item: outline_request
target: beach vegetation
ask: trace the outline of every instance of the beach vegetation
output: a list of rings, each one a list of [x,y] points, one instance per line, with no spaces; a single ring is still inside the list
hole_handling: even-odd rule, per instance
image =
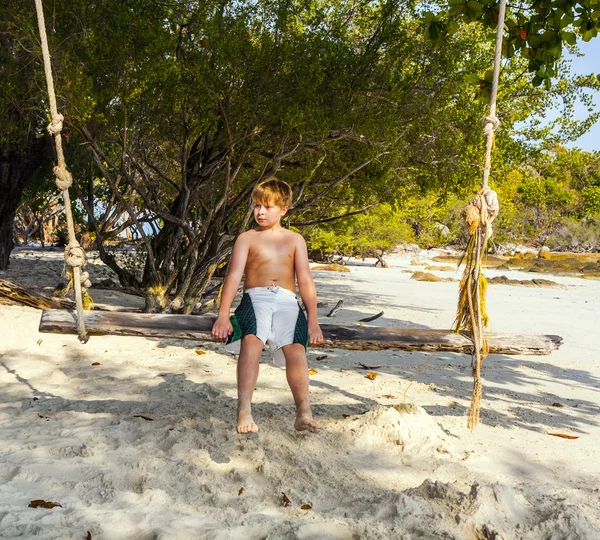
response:
[[[446,36],[443,47],[430,38],[421,5],[399,0],[363,2],[184,2],[180,0],[121,2],[66,1],[47,18],[59,108],[67,119],[63,132],[67,162],[75,178],[72,193],[79,233],[93,236],[101,258],[117,275],[122,285],[145,290],[147,311],[191,312],[217,269],[228,259],[235,236],[252,225],[249,195],[255,183],[274,175],[292,184],[296,198],[285,223],[306,235],[312,253],[365,255],[388,252],[397,243],[414,241],[426,246],[461,240],[460,205],[472,195],[479,183],[483,145],[481,122],[486,110],[483,88],[493,48],[484,24],[465,20]],[[600,84],[593,78],[570,77],[567,65],[558,65],[551,88],[535,86],[528,59],[514,54],[504,63],[499,103],[501,129],[497,132],[493,185],[507,192],[507,211],[497,230],[499,237],[541,237],[572,215],[577,219],[594,215],[594,191],[587,171],[594,160],[585,155],[555,154],[551,147],[587,130],[592,120],[574,121],[570,113],[577,99],[584,99]],[[3,105],[17,116],[2,118],[18,132],[9,142],[18,152],[3,151],[4,156],[36,156],[35,169],[49,171],[52,158],[39,152],[48,118],[34,17],[17,1],[2,3],[0,36],[11,47],[2,71]],[[122,237],[137,244],[142,260],[131,266],[109,246]],[[545,124],[542,120],[559,99],[564,113]],[[12,190],[27,205],[38,193]],[[569,182],[559,175],[573,168]],[[533,208],[540,196],[545,210]]]

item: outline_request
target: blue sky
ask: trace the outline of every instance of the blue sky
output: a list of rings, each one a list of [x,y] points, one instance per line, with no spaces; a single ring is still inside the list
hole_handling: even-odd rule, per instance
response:
[[[598,74],[600,71],[600,36],[586,43],[582,42],[577,43],[583,56],[580,57],[570,56],[572,71],[575,74],[586,74],[593,73]],[[596,150],[600,152],[600,122],[597,122],[588,133],[581,137],[576,141],[567,145],[571,147],[578,147],[588,151]],[[594,100],[597,108],[600,109],[600,95],[597,93]],[[581,115],[585,114],[584,108],[582,107]]]

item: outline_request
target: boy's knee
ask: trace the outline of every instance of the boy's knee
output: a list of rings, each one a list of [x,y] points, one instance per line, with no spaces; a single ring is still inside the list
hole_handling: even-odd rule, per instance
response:
[[[263,350],[264,346],[263,342],[256,336],[252,334],[249,334],[241,338],[241,346],[254,349],[258,349]]]
[[[297,343],[283,346],[282,348],[286,360],[306,360],[306,352],[305,348],[302,344]]]

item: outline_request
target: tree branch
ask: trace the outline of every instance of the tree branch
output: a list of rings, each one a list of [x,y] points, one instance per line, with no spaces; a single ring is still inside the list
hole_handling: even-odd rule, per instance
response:
[[[367,213],[371,209],[377,206],[380,203],[375,203],[362,208],[362,209],[346,213],[341,215],[323,219],[319,219],[311,221],[305,222],[290,222],[290,225],[295,226],[306,226],[328,222],[334,221],[355,215]]]

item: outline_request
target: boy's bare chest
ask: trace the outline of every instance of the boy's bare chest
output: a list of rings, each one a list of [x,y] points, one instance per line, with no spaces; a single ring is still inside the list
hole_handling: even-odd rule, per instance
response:
[[[248,263],[252,265],[274,264],[293,264],[295,250],[294,245],[289,242],[276,240],[274,241],[261,241],[250,247],[248,255]]]

